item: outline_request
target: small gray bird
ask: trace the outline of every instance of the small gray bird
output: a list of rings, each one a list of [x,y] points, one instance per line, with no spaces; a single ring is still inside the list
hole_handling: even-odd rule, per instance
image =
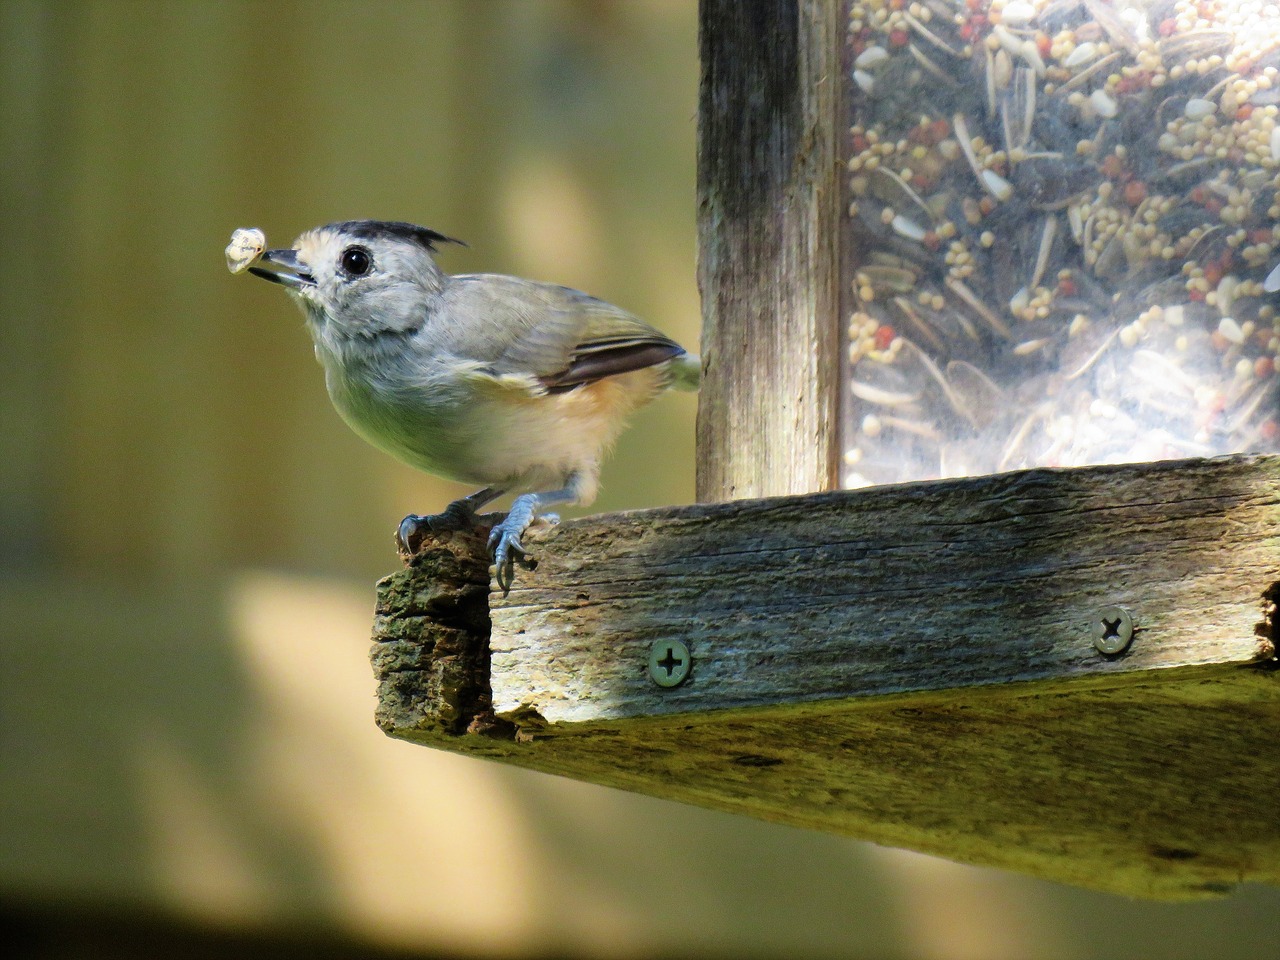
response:
[[[595,498],[601,454],[620,432],[626,416],[665,388],[697,389],[700,360],[634,315],[571,288],[501,275],[447,275],[434,260],[437,244],[459,241],[410,223],[363,220],[331,224],[303,233],[289,250],[267,250],[235,267],[284,286],[303,310],[333,405],[349,426],[371,444],[414,467],[450,479],[484,486],[433,517],[405,517],[396,538],[409,553],[417,524],[442,527],[474,522],[477,510],[506,493],[517,493],[508,516],[492,530],[489,542],[501,590],[510,590],[516,565],[533,565],[520,539],[540,511],[549,504],[588,504]]]

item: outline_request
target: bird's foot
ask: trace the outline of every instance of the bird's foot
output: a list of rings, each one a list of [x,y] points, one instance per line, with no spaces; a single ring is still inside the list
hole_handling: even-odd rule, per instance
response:
[[[398,553],[406,560],[416,555],[429,534],[471,529],[480,524],[477,512],[465,498],[451,503],[441,513],[432,515],[408,515],[400,523],[394,535]]]
[[[504,596],[508,594],[515,578],[516,565],[532,570],[537,567],[537,560],[529,554],[521,542],[521,537],[533,524],[552,525],[559,522],[559,516],[552,514],[536,516],[539,499],[536,494],[527,494],[516,498],[508,515],[491,530],[488,543],[494,562],[497,583]]]

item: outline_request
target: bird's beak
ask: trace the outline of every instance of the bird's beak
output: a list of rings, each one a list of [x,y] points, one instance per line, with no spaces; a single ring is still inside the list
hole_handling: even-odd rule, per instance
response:
[[[307,266],[299,260],[297,251],[292,249],[278,249],[265,251],[252,266],[248,267],[248,272],[263,279],[294,289],[300,289],[316,285],[315,277],[308,271]]]

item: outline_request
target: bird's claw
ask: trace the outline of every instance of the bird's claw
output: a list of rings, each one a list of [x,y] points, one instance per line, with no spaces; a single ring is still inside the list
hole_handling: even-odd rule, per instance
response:
[[[496,581],[504,596],[508,594],[514,582],[516,565],[531,570],[536,568],[538,561],[527,552],[520,540],[528,524],[512,523],[510,515],[491,530],[488,545],[494,560]]]
[[[463,501],[453,501],[441,513],[432,515],[408,515],[398,525],[395,535],[396,546],[401,557],[407,560],[419,552],[428,534],[468,529],[474,528],[478,521],[478,515]]]

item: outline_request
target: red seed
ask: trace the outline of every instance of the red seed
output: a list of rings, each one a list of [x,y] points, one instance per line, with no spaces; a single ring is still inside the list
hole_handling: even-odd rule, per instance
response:
[[[1109,154],[1100,165],[1100,169],[1104,176],[1110,179],[1115,179],[1119,177],[1124,169],[1124,164],[1122,160],[1114,154]]]
[[[941,141],[951,134],[951,130],[950,123],[945,119],[939,118],[932,123],[931,128],[931,132],[935,143]]]
[[[1036,47],[1038,51],[1043,58],[1049,57],[1052,47],[1052,42],[1050,38],[1042,32],[1038,32],[1035,38]]]
[[[1247,121],[1251,117],[1253,110],[1253,104],[1246,103],[1238,108],[1235,115],[1236,121],[1241,122]]]
[[[1145,185],[1140,181],[1134,180],[1126,184],[1124,190],[1124,197],[1126,202],[1132,207],[1137,207],[1146,197],[1146,190]]]
[[[1063,277],[1058,282],[1057,289],[1059,294],[1066,297],[1074,296],[1077,291],[1074,281],[1069,277]]]
[[[1224,274],[1223,268],[1216,262],[1211,262],[1203,267],[1203,275],[1206,282],[1212,287],[1217,287]]]
[[[977,13],[973,13],[961,27],[959,31],[963,39],[967,41],[971,40],[980,34],[982,30],[987,24],[987,19],[983,14]]]
[[[941,244],[941,239],[935,231],[927,231],[921,242],[925,247],[931,251],[935,251],[939,249]]]
[[[1151,75],[1149,71],[1138,71],[1131,75],[1127,76],[1121,78],[1117,85],[1118,92],[1124,94],[1138,92],[1147,89],[1150,85]]]
[[[1254,370],[1255,377],[1260,380],[1270,377],[1275,371],[1274,362],[1270,356],[1261,356],[1255,361]]]
[[[1161,36],[1166,38],[1174,34],[1177,30],[1177,23],[1176,19],[1171,17],[1161,21],[1158,27],[1158,31]]]
[[[891,46],[898,47],[902,47],[907,45],[909,41],[909,36],[906,30],[900,29],[895,29],[890,31],[889,36],[889,42]]]
[[[874,341],[877,349],[881,351],[886,350],[895,338],[896,334],[891,325],[883,324],[876,329],[874,336]]]
[[[1267,420],[1260,426],[1260,434],[1261,438],[1269,442],[1274,442],[1280,434],[1280,427],[1275,420]]]
[[[1205,299],[1205,293],[1198,289],[1193,289],[1188,292],[1189,299],[1195,302],[1203,302]]]

